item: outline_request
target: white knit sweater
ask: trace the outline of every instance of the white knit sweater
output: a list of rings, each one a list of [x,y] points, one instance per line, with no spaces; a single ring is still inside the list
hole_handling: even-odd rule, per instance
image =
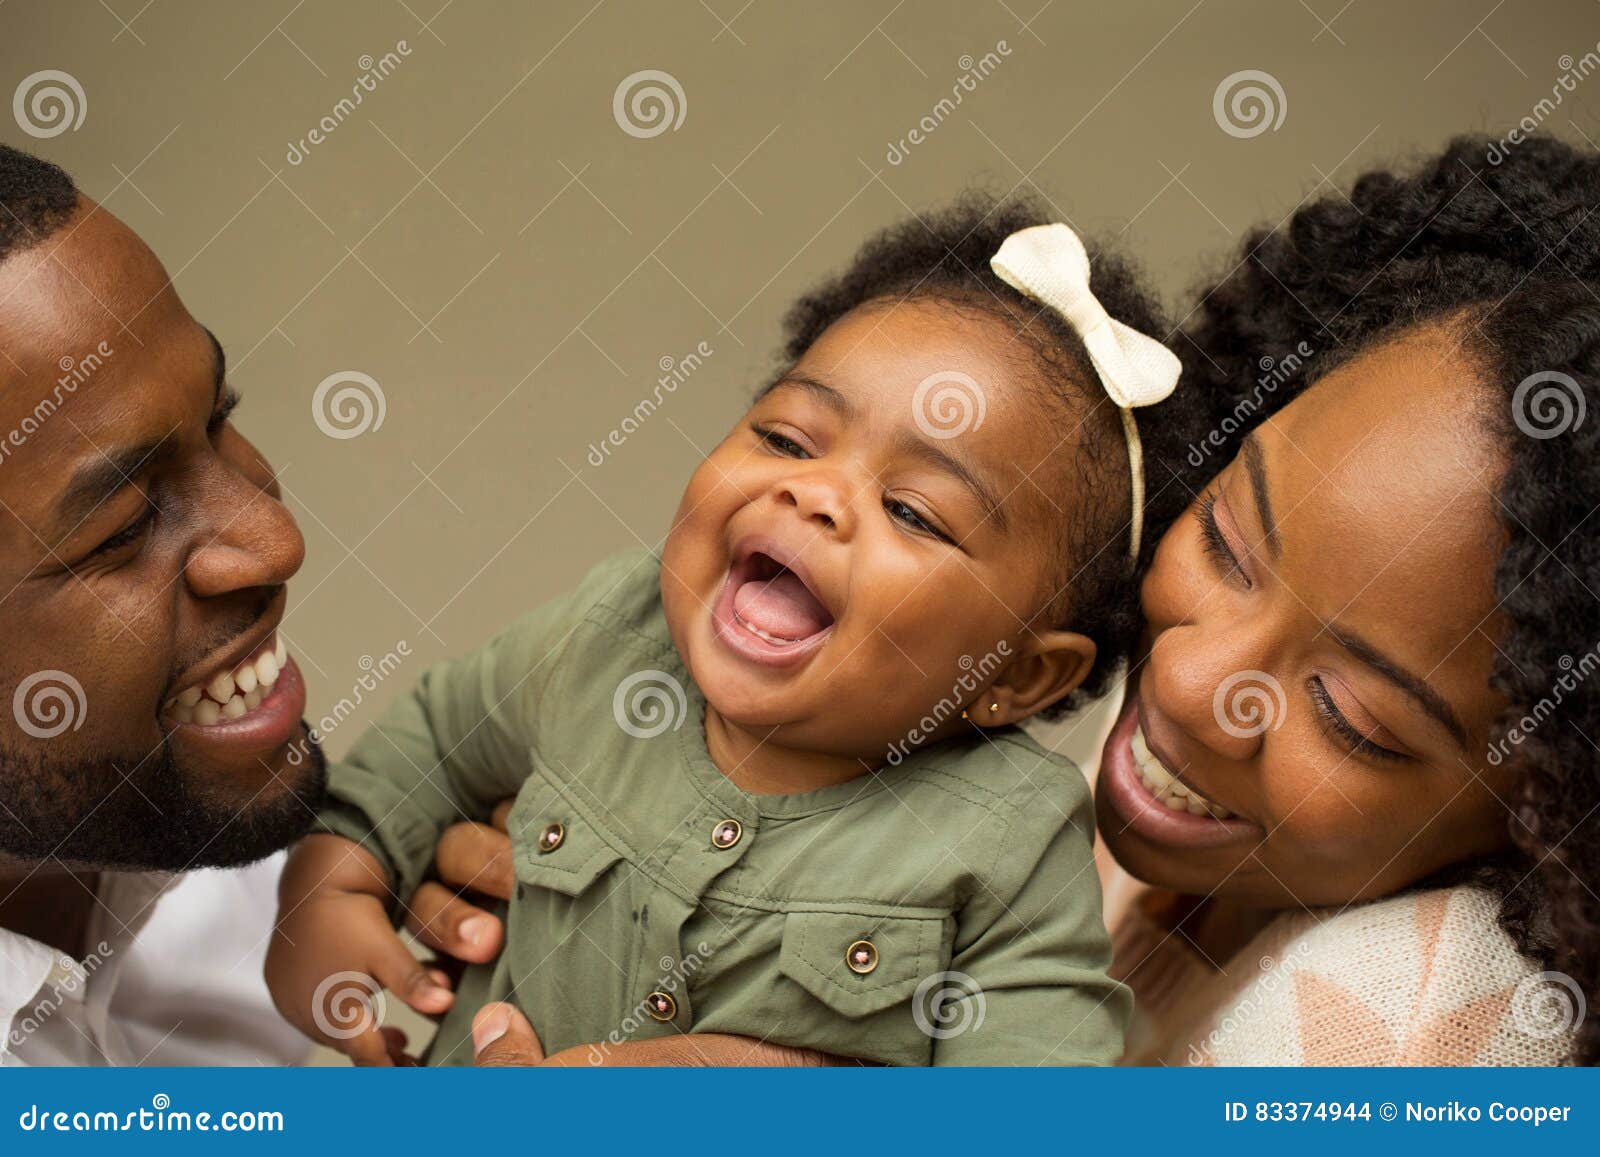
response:
[[[1108,874],[1107,917],[1112,929],[1117,974],[1134,988],[1137,1012],[1125,1063],[1187,1065],[1556,1065],[1566,1061],[1583,1004],[1576,983],[1523,957],[1496,923],[1497,900],[1479,889],[1464,887],[1417,892],[1347,908],[1280,915],[1220,968],[1205,960],[1163,914],[1161,896],[1116,870]]]

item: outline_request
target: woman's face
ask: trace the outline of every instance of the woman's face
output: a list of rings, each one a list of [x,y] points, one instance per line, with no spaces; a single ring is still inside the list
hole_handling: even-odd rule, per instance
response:
[[[1147,648],[1130,683],[1129,702],[1106,746],[1097,798],[1099,828],[1118,861],[1140,879],[1186,892],[1275,907],[1336,905],[1391,893],[1456,862],[1507,847],[1509,772],[1487,763],[1488,732],[1501,702],[1488,685],[1499,632],[1492,572],[1503,541],[1494,496],[1502,467],[1473,368],[1444,328],[1431,328],[1386,343],[1338,368],[1264,424],[1164,538],[1142,589]]]

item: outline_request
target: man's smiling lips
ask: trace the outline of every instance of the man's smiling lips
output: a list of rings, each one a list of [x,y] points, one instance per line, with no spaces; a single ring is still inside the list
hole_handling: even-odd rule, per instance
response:
[[[772,538],[746,538],[733,551],[733,562],[711,611],[715,636],[739,657],[768,668],[794,665],[817,651],[831,635],[835,621],[834,613],[815,595],[816,587],[797,553]]]
[[[272,613],[225,655],[184,676],[183,689],[166,700],[160,717],[172,736],[186,745],[263,752],[281,747],[294,737],[304,712],[307,691],[297,666],[290,658],[277,629],[282,620],[283,600],[281,594]]]

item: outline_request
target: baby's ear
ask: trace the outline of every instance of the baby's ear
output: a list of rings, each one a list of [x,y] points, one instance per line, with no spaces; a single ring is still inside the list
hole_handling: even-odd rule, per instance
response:
[[[986,696],[970,714],[971,721],[985,726],[1019,723],[1055,704],[1081,685],[1092,669],[1097,655],[1097,644],[1087,636],[1076,632],[1055,629],[1028,633],[1021,640],[1015,655],[997,676]]]

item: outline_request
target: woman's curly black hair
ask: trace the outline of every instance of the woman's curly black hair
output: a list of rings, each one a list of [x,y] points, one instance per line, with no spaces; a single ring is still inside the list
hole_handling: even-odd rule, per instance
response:
[[[1463,384],[1463,405],[1483,405],[1507,465],[1496,496],[1506,544],[1496,569],[1496,595],[1507,626],[1491,681],[1509,703],[1496,729],[1497,748],[1520,775],[1508,828],[1515,854],[1460,866],[1430,883],[1474,881],[1500,892],[1500,922],[1525,953],[1570,976],[1583,988],[1589,1012],[1576,1036],[1574,1060],[1600,1061],[1600,681],[1570,668],[1600,643],[1600,373],[1600,153],[1537,137],[1504,154],[1488,138],[1462,137],[1412,172],[1372,171],[1359,178],[1350,191],[1306,203],[1279,226],[1249,235],[1236,266],[1209,288],[1174,345],[1184,362],[1183,405],[1200,409],[1228,443],[1219,454],[1166,455],[1165,463],[1186,476],[1168,494],[1198,489],[1229,459],[1245,434],[1338,362],[1403,328],[1433,321],[1450,323],[1479,369],[1479,380]],[[1310,350],[1263,391],[1263,367]]]
[[[1048,612],[1054,626],[1068,626],[1096,641],[1097,661],[1082,686],[1044,715],[1054,719],[1105,693],[1119,662],[1127,658],[1139,631],[1137,576],[1127,562],[1131,505],[1126,445],[1118,412],[1103,391],[1082,340],[1062,318],[1030,301],[991,271],[990,259],[1012,232],[1059,219],[1040,199],[1017,197],[1001,200],[971,191],[941,209],[904,220],[868,239],[845,269],[802,296],[784,318],[784,365],[795,363],[828,327],[855,309],[911,300],[936,300],[956,310],[994,317],[1025,340],[1017,345],[1030,363],[1025,368],[1064,406],[1063,441],[1072,445],[1077,491],[1060,504],[1069,512],[1065,528],[1049,528],[1059,541],[1062,558]],[[1167,334],[1158,302],[1130,262],[1087,240],[1093,293],[1113,318],[1158,338]]]

